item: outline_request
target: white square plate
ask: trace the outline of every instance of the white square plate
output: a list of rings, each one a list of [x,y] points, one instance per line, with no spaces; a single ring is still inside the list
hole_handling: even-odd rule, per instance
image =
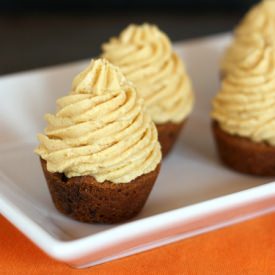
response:
[[[72,78],[86,65],[88,61],[7,76],[0,77],[0,212],[30,239],[46,253],[54,258],[76,267],[84,267],[94,265],[122,257],[205,232],[275,210],[275,183],[266,184],[270,179],[242,175],[229,170],[221,165],[217,158],[211,133],[209,116],[211,99],[218,90],[218,63],[221,54],[230,39],[228,34],[175,44],[175,48],[184,59],[193,81],[196,94],[196,106],[173,152],[163,163],[161,173],[150,197],[142,212],[134,220],[118,225],[96,225],[77,222],[60,214],[53,205],[42,173],[38,157],[32,152],[37,144],[36,133],[42,131],[45,125],[43,119],[44,113],[55,111],[55,100],[69,91]]]

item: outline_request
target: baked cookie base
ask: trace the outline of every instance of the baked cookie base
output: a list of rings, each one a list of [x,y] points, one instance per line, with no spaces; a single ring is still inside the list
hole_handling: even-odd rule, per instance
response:
[[[222,130],[217,122],[213,120],[212,125],[212,129],[213,133],[216,143],[218,153],[221,160],[228,167],[240,172],[260,176],[275,176],[275,147],[273,147],[263,143],[256,143],[246,138],[231,135]]]
[[[106,181],[99,183],[91,176],[84,176],[68,178],[63,173],[52,173],[47,170],[46,160],[40,159],[44,174],[54,203],[57,209],[64,214],[73,218],[79,221],[90,223],[118,223],[130,219],[139,213],[143,207],[150,193],[157,178],[160,168],[160,163],[155,170],[147,174],[141,176],[128,183],[117,184]]]
[[[169,122],[168,122],[164,124],[156,124],[157,129],[158,133],[158,138],[161,145],[162,155],[163,158],[169,154],[173,147],[182,129],[185,124],[186,120],[185,120],[182,122],[177,124]]]

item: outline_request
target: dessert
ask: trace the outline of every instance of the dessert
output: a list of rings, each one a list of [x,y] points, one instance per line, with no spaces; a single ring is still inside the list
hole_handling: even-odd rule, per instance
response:
[[[221,76],[225,75],[228,71],[236,69],[234,63],[239,63],[243,61],[244,58],[249,59],[250,54],[252,56],[260,55],[263,51],[267,44],[268,45],[275,44],[275,0],[265,0],[267,1],[262,1],[256,5],[246,14],[244,18],[237,27],[234,33],[233,41],[230,46],[227,50],[223,58],[221,66]]]
[[[212,127],[219,155],[224,164],[231,168],[240,172],[261,176],[275,176],[275,44],[274,33],[270,32],[271,27],[275,30],[275,22],[273,17],[275,12],[275,2],[269,1],[264,1],[253,9],[237,30],[234,40],[226,55],[222,69],[223,74],[221,88],[219,92],[213,100],[212,123]],[[248,28],[256,31],[245,38],[240,34],[249,33]],[[242,43],[245,39],[251,43]]]
[[[85,222],[115,223],[124,221],[136,215],[142,208],[145,203],[157,177],[160,168],[161,154],[156,128],[150,117],[144,110],[143,99],[139,98],[133,85],[123,75],[118,68],[112,65],[107,60],[100,59],[92,61],[88,67],[76,77],[73,83],[73,88],[70,94],[57,100],[58,109],[56,114],[46,114],[45,118],[48,124],[44,134],[37,134],[40,144],[36,150],[41,159],[42,166],[54,204],[59,211],[77,220]]]
[[[134,83],[137,88],[139,95],[144,98],[147,109],[157,127],[162,150],[163,156],[167,155],[173,146],[181,130],[193,108],[193,97],[192,86],[183,64],[178,55],[173,51],[171,43],[168,37],[154,25],[146,24],[140,25],[131,25],[121,32],[119,36],[111,39],[108,43],[103,44],[103,56],[111,62],[119,67],[127,78]]]
[[[235,37],[243,37],[248,36],[253,37],[254,35],[261,36],[265,37],[265,39],[270,40],[270,39],[274,41],[275,7],[275,0],[262,0],[257,4],[250,9],[244,17],[244,18],[237,27],[235,31]]]

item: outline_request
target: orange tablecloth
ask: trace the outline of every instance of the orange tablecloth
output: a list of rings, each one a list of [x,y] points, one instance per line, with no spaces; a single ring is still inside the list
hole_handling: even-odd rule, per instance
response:
[[[7,221],[2,217],[0,217],[0,274],[98,274],[102,275],[107,274],[201,274],[214,274],[271,275],[275,274],[275,213],[253,220],[179,242],[133,256],[112,262],[82,270],[73,269],[48,257],[34,245]]]

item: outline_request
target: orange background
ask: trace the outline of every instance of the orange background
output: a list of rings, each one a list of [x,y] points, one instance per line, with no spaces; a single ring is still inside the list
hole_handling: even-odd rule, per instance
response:
[[[166,246],[108,263],[86,269],[80,270],[73,269],[62,263],[56,261],[50,258],[41,251],[0,215],[0,274],[98,274],[102,275],[107,274],[188,274],[226,274],[271,275],[275,274],[275,213],[273,213],[256,219],[175,243]]]

